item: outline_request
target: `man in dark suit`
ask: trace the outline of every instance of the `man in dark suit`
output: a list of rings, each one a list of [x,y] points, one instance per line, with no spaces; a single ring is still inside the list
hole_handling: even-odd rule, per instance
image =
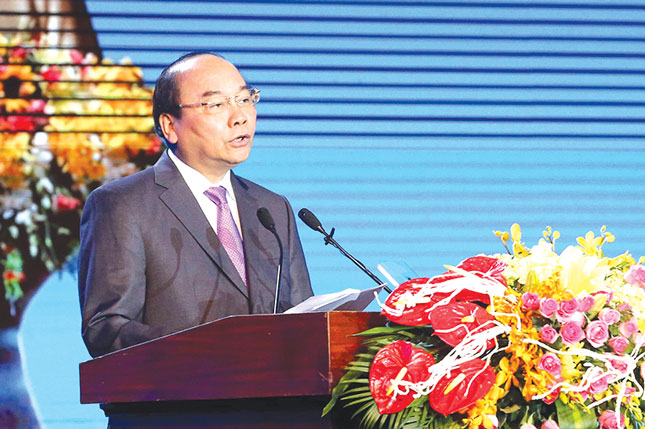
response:
[[[229,315],[272,313],[279,251],[275,237],[261,225],[256,214],[259,207],[266,207],[271,214],[284,247],[280,312],[313,295],[292,209],[285,198],[233,174],[231,169],[247,159],[253,142],[259,93],[248,86],[236,68],[227,61],[210,53],[192,53],[179,59],[165,69],[157,80],[153,97],[155,129],[169,148],[154,166],[136,174],[104,185],[91,194],[85,206],[81,223],[81,243],[79,261],[79,293],[82,315],[82,334],[91,356],[97,356]]]

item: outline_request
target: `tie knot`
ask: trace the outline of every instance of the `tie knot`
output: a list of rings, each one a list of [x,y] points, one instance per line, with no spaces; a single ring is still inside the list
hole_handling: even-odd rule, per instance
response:
[[[212,186],[203,193],[212,201],[218,205],[223,204],[227,204],[226,192],[226,188],[222,186]]]

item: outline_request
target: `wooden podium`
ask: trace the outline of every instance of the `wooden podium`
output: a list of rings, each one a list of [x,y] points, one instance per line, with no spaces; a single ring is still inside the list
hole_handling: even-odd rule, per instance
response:
[[[110,420],[110,428],[267,428],[340,428],[351,427],[344,416],[336,415],[321,418],[321,412],[347,363],[351,361],[362,339],[352,335],[374,326],[383,325],[385,319],[377,313],[353,312],[330,312],[324,313],[231,316],[112,353],[80,364],[81,403],[99,403]]]

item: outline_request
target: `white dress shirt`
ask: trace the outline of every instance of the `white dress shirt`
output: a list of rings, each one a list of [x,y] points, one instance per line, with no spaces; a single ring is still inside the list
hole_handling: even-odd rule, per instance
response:
[[[180,173],[196,199],[213,230],[217,231],[217,205],[207,197],[204,193],[207,189],[213,186],[223,186],[226,190],[226,196],[228,204],[240,235],[243,239],[237,205],[231,182],[230,171],[228,171],[218,183],[212,183],[202,174],[179,159],[172,150],[167,149],[169,156],[178,169]]]

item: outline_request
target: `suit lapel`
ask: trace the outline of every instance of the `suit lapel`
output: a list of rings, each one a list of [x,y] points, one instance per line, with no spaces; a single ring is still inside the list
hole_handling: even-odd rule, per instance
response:
[[[260,223],[257,216],[257,211],[260,207],[260,203],[249,191],[245,183],[231,172],[231,181],[234,190],[240,218],[245,256],[248,288],[252,313],[268,313],[272,312],[275,293],[274,289],[275,281],[277,266],[271,262],[272,254],[268,252],[267,243],[263,242],[260,231],[264,228]]]
[[[155,166],[155,182],[166,189],[160,194],[160,198],[179,220],[201,247],[241,293],[248,298],[247,289],[225,250],[200,208],[191,191],[174,164],[165,152]]]

